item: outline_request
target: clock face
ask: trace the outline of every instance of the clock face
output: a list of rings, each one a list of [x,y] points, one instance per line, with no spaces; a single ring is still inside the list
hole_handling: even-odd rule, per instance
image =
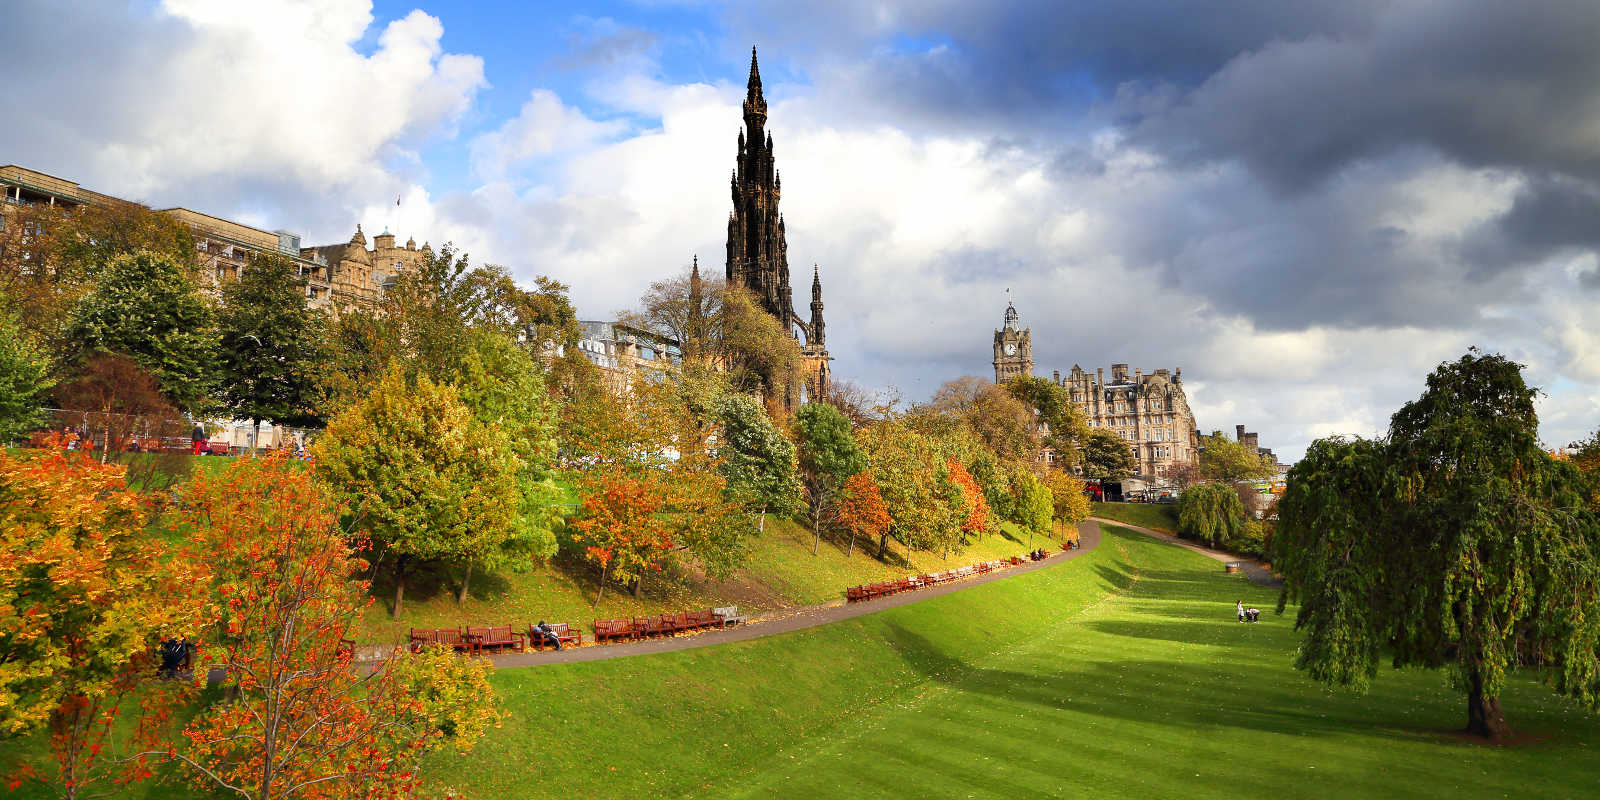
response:
[[[1004,346],[1004,351],[1006,355],[1015,355],[1017,349],[1015,344],[1009,343]]]

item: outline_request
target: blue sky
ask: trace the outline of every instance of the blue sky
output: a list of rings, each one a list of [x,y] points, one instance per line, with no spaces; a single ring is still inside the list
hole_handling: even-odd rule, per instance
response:
[[[1540,405],[1546,444],[1563,445],[1600,425],[1600,185],[1600,5],[1572,0],[1355,0],[1331,5],[1255,0],[1027,0],[998,4],[945,0],[547,3],[379,2],[356,0],[13,0],[1,36],[0,107],[29,109],[0,130],[0,163],[19,163],[156,206],[183,205],[323,243],[346,240],[355,226],[456,245],[527,280],[547,274],[567,283],[584,318],[607,319],[698,254],[704,267],[720,265],[749,46],[758,45],[784,194],[792,269],[821,264],[835,375],[916,401],[961,374],[987,375],[1008,286],[1033,333],[1039,374],[1125,362],[1146,369],[1181,367],[1201,428],[1259,430],[1264,445],[1292,458],[1315,436],[1379,433],[1432,367],[1474,345],[1510,354],[1547,393]]]

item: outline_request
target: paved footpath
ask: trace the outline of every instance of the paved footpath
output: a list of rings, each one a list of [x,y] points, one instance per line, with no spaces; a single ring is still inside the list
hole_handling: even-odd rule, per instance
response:
[[[1071,551],[1054,550],[1046,560],[1006,568],[970,578],[872,600],[848,603],[843,600],[786,611],[770,617],[757,618],[733,628],[618,644],[589,645],[557,651],[511,653],[492,657],[497,668],[530,666],[587,661],[690,649],[781,634],[856,617],[925,600],[1067,562],[1097,547],[1101,539],[1098,521],[1091,520],[1078,524],[1080,547]]]
[[[1283,581],[1262,564],[1237,555],[1210,549],[1167,533],[1137,526],[1128,523],[1102,518],[1091,518],[1089,521],[1115,525],[1132,530],[1195,552],[1222,563],[1238,563],[1242,573],[1254,583],[1271,588],[1283,587]]]

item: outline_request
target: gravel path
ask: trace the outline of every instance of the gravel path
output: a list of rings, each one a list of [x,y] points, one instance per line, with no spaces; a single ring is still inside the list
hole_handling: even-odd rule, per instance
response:
[[[558,651],[510,653],[492,657],[497,668],[533,666],[597,660],[690,649],[786,633],[902,606],[1067,562],[1097,547],[1101,539],[1098,521],[1088,520],[1078,525],[1081,548],[1070,551],[1055,551],[1045,560],[999,570],[971,578],[873,600],[851,603],[840,600],[783,612],[770,617],[754,617],[748,623],[733,628],[618,644],[590,645]]]
[[[1242,573],[1254,583],[1269,588],[1279,588],[1283,586],[1283,580],[1274,575],[1263,564],[1236,555],[1210,549],[1166,533],[1114,520],[1091,517],[1091,521],[1120,526],[1187,549],[1222,563],[1238,563]]]

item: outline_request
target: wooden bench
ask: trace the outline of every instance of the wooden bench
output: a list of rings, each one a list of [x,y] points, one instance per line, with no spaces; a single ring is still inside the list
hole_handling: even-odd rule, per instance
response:
[[[468,627],[466,631],[467,636],[476,640],[479,650],[493,649],[498,650],[503,650],[515,647],[516,652],[524,652],[526,648],[526,639],[522,633],[514,631],[510,624],[502,626]]]
[[[459,629],[411,629],[409,636],[409,649],[413,652],[419,652],[429,644],[439,644],[448,646],[455,650],[475,653],[479,651],[477,640],[468,636]]]
[[[568,622],[547,623],[548,628],[562,646],[582,646],[582,633],[579,627]],[[545,635],[540,632],[535,631],[535,625],[530,622],[527,633],[527,642],[533,646],[536,651],[542,652],[548,641]],[[600,621],[596,621],[596,637],[599,641]]]
[[[671,615],[661,616],[657,616],[644,618],[645,622],[643,632],[645,636],[671,636],[674,632]]]
[[[595,642],[600,643],[621,640],[625,641],[637,638],[642,633],[635,628],[634,619],[594,620]]]

